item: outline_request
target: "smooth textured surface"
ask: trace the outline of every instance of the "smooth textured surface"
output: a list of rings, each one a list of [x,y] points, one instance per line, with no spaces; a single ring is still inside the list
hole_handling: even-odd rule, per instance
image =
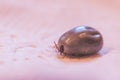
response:
[[[101,33],[97,30],[91,27],[87,26],[78,26],[74,28],[73,28],[68,31],[67,31],[60,37],[58,41],[58,45],[56,45],[56,47],[60,53],[61,54],[63,54],[65,56],[77,57],[90,55],[92,54],[96,54],[100,49],[101,51],[101,49],[103,45],[103,39]]]
[[[120,31],[120,1],[118,0],[63,0],[0,0],[0,80],[120,80],[120,35],[119,37]],[[83,58],[78,59],[64,58],[60,56],[57,56],[57,52],[58,53],[54,47],[54,41],[57,41],[61,35],[66,31],[73,27],[80,25],[86,25],[93,26],[100,31],[104,38],[104,45],[103,50],[99,53],[101,54]]]

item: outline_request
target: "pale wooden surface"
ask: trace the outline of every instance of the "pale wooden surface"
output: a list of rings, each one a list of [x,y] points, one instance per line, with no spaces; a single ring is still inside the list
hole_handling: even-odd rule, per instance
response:
[[[120,0],[0,0],[0,80],[120,80]],[[58,56],[53,42],[58,40],[60,35],[66,31],[78,25],[88,25],[93,27],[99,30],[103,35],[104,41],[104,45],[103,49],[100,53],[100,55],[95,55],[90,57],[77,59],[61,58],[63,57]]]

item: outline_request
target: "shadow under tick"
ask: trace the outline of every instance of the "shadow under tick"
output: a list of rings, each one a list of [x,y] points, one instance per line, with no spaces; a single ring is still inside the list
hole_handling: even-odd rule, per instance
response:
[[[95,54],[86,55],[76,56],[70,57],[72,56],[66,56],[58,55],[57,58],[64,62],[70,63],[71,62],[89,62],[97,60],[98,58],[102,57],[110,52],[111,49],[109,48],[103,48],[102,50]]]

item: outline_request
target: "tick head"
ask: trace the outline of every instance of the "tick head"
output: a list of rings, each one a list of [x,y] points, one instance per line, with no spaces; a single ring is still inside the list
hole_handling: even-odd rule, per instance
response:
[[[64,46],[62,44],[59,48],[59,52],[62,53],[64,52]]]
[[[55,43],[57,42],[54,42],[56,49],[61,53],[65,52],[64,51],[64,46],[62,45],[59,46]]]

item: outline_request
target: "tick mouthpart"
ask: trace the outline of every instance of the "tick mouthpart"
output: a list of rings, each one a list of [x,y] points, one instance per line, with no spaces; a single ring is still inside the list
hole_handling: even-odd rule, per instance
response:
[[[61,45],[59,50],[61,54],[62,53],[64,52],[64,47],[65,46]]]

